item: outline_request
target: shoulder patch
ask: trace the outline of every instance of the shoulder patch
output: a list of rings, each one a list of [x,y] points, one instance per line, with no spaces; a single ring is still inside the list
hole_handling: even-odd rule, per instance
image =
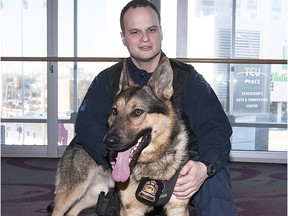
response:
[[[84,111],[86,109],[88,101],[88,99],[84,99],[79,109],[79,111]]]

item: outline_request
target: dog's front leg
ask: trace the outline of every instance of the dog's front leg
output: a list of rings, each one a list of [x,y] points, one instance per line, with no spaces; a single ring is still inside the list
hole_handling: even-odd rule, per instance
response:
[[[179,200],[173,195],[172,195],[169,201],[165,206],[167,216],[176,216],[174,215],[183,216],[189,216],[188,204],[189,200]]]
[[[146,213],[152,210],[152,208],[151,208],[146,205],[142,203],[137,200],[132,201],[129,202],[125,200],[126,201],[121,201],[121,205],[120,216],[144,216],[145,214]]]
[[[143,216],[152,209],[152,208],[140,202],[136,199],[135,194],[137,186],[137,184],[134,184],[130,182],[130,183],[128,186],[122,187],[118,185],[117,184],[119,198],[120,200],[121,205],[120,216]]]

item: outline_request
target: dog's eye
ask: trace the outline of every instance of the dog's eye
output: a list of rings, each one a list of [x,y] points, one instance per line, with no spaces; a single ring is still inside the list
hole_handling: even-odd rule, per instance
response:
[[[143,114],[143,110],[139,109],[135,109],[134,112],[135,115],[138,116],[142,115]]]
[[[116,107],[113,107],[112,109],[112,113],[113,115],[117,115],[118,113],[118,111]]]

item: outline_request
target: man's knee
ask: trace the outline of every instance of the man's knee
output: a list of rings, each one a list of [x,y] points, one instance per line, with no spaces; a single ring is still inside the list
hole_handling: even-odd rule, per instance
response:
[[[211,216],[215,215],[220,216],[225,216],[227,215],[232,216],[236,215],[236,209],[232,194],[231,187],[231,183],[230,174],[228,168],[225,168],[211,178],[206,180],[198,192],[193,198],[192,203],[196,210],[198,216]]]
[[[196,206],[196,208],[197,216],[235,216],[237,215],[236,208],[234,202],[230,200],[226,200],[219,198],[212,198],[208,204],[206,205]]]

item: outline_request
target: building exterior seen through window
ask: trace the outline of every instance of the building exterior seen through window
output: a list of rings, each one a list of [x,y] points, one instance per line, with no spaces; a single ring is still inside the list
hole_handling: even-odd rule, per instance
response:
[[[264,5],[258,1],[230,0],[224,1],[192,0],[187,1],[187,13],[182,14],[187,21],[187,33],[183,41],[185,49],[181,50],[177,46],[177,40],[181,32],[177,32],[177,7],[182,0],[170,0],[169,4],[165,1],[157,1],[162,16],[163,50],[168,57],[205,58],[270,59],[287,59],[287,0],[266,0]],[[287,118],[287,88],[288,82],[287,65],[273,64],[237,64],[215,63],[193,63],[194,68],[211,84],[223,106],[232,123],[247,123],[247,126],[233,127],[232,148],[237,150],[288,151]],[[47,111],[50,106],[47,102],[47,85],[49,85],[47,62],[40,62],[34,61],[28,62],[2,61],[1,66],[1,86],[2,90],[0,110],[1,114],[1,144],[6,146],[19,145],[28,145],[47,146]],[[114,0],[108,1],[94,0],[78,1],[76,10],[73,0],[58,0],[58,21],[57,52],[59,57],[127,57],[128,53],[121,42],[119,18],[121,9],[129,1],[125,0]],[[47,14],[49,0],[1,0],[1,56],[12,57],[47,57],[47,41],[51,40],[47,31]],[[77,110],[93,78],[102,70],[116,62],[58,62],[58,136],[58,146],[67,145],[74,135],[74,122]],[[264,123],[259,128],[252,125],[256,123]],[[274,124],[272,128],[264,124]],[[235,3],[235,16],[232,14]]]

